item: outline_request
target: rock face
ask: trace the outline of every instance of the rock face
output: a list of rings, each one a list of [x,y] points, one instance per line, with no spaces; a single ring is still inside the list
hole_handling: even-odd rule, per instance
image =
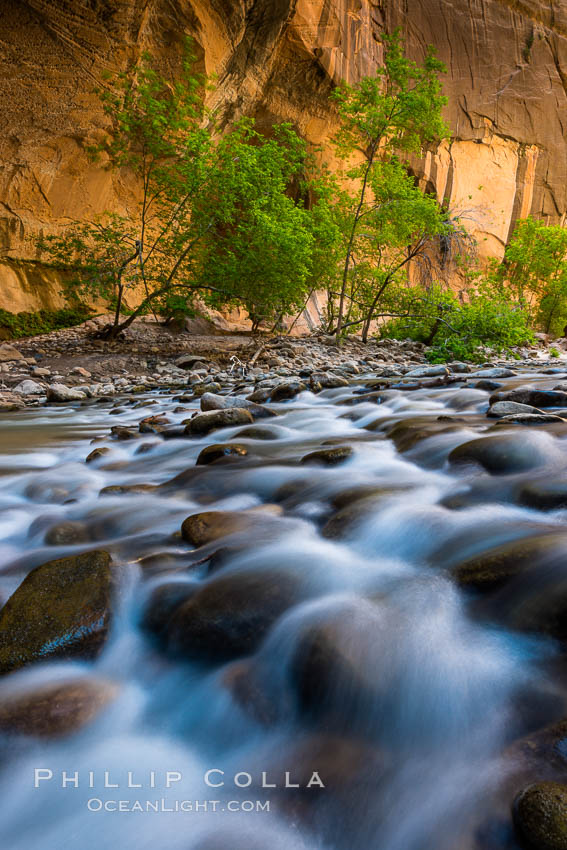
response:
[[[531,213],[560,221],[567,208],[566,142],[562,126],[567,98],[567,0],[475,0],[290,0],[157,0],[149,5],[123,0],[94,3],[83,0],[4,0],[0,21],[1,73],[4,82],[3,131],[0,135],[0,244],[5,258],[0,266],[0,307],[17,310],[60,306],[60,280],[56,272],[29,261],[37,259],[34,240],[39,233],[56,232],[63,223],[109,209],[125,213],[137,187],[126,175],[113,175],[90,164],[84,148],[104,130],[105,118],[92,91],[104,70],[116,70],[134,64],[145,48],[155,54],[165,74],[176,77],[185,33],[194,36],[200,67],[218,76],[217,89],[209,95],[211,106],[220,106],[227,121],[243,113],[254,114],[261,129],[274,120],[291,120],[305,137],[326,147],[335,127],[335,117],[328,103],[328,92],[339,79],[353,81],[372,72],[382,60],[381,34],[401,25],[411,58],[422,59],[425,45],[433,43],[449,71],[444,86],[450,102],[446,113],[454,138],[414,164],[416,176],[456,211],[466,210],[472,228],[487,238],[480,243],[486,253],[500,254],[517,217]]]

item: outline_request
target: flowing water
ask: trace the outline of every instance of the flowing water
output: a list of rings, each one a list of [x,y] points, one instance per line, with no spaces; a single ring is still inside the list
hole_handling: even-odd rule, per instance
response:
[[[97,661],[39,664],[9,676],[0,684],[0,700],[15,689],[87,676],[113,681],[121,687],[113,703],[81,731],[54,741],[3,734],[0,764],[0,847],[12,850],[110,849],[143,850],[343,850],[461,850],[515,846],[511,837],[492,838],[493,802],[511,766],[506,755],[514,740],[565,714],[565,690],[556,669],[561,647],[551,639],[508,627],[496,616],[477,611],[475,595],[459,588],[449,575],[453,564],[502,543],[565,528],[566,511],[538,511],[521,505],[516,494],[527,483],[557,475],[567,466],[567,426],[500,427],[498,433],[521,433],[527,455],[539,460],[512,474],[492,475],[478,467],[453,467],[446,459],[453,448],[475,437],[494,433],[486,391],[458,387],[386,392],[381,404],[362,398],[360,380],[348,388],[301,396],[276,408],[279,417],[256,423],[270,439],[237,438],[250,452],[242,460],[197,467],[194,462],[205,445],[233,440],[240,428],[224,429],[201,439],[145,437],[127,442],[106,441],[112,452],[94,463],[84,464],[94,439],[107,436],[111,424],[133,424],[159,410],[176,423],[188,416],[170,394],[155,394],[147,407],[125,398],[122,411],[109,418],[109,404],[39,408],[5,415],[0,422],[0,600],[5,601],[33,566],[95,547],[111,551],[118,585],[111,638]],[[286,575],[294,589],[294,600],[266,631],[253,654],[245,658],[188,660],[167,656],[139,624],[148,599],[165,583],[193,587],[225,577],[246,581],[252,574],[277,583]],[[196,552],[177,534],[185,517],[203,510],[247,511],[267,503],[284,509],[258,513],[258,523]],[[307,452],[336,444],[352,446],[353,455],[338,467],[299,463]],[[46,532],[64,521],[78,524],[87,537],[78,545],[45,544]],[[161,811],[105,811],[105,801],[159,800]],[[396,423],[419,427],[418,438],[396,443],[387,435]],[[554,386],[558,376],[526,374],[507,385]],[[339,504],[348,521],[337,536],[321,532]],[[152,489],[99,495],[104,486],[165,485]],[[36,769],[53,774],[34,788]],[[180,801],[190,801],[193,811],[175,810]],[[306,787],[314,771],[323,782]],[[62,771],[74,778],[63,788]],[[368,498],[355,502],[360,487]]]

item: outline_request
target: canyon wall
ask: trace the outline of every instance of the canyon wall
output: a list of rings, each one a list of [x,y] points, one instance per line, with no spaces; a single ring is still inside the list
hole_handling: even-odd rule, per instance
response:
[[[479,238],[482,252],[500,256],[517,217],[531,214],[562,222],[567,208],[567,142],[564,131],[567,114],[567,0],[142,0],[0,0],[0,73],[3,94],[0,131],[0,306],[14,311],[61,305],[59,279],[39,262],[35,241],[40,233],[53,233],[67,223],[110,209],[126,213],[137,191],[131,178],[102,171],[89,162],[84,147],[104,129],[106,120],[92,91],[104,71],[132,66],[146,48],[158,58],[162,71],[173,79],[178,71],[184,35],[194,36],[201,68],[216,76],[216,89],[208,97],[228,121],[241,114],[254,114],[261,128],[276,120],[290,120],[308,140],[326,145],[336,124],[327,96],[338,79],[353,81],[374,71],[382,59],[381,34],[400,26],[411,56],[420,61],[426,45],[432,43],[449,70],[444,82],[449,101],[446,114],[454,137],[414,165],[421,182],[462,215]]]

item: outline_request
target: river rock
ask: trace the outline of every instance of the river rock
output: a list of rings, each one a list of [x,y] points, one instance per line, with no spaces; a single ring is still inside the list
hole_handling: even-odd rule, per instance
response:
[[[542,412],[540,410],[529,405],[511,401],[499,401],[490,406],[489,410],[487,412],[487,416],[493,418],[499,418],[505,416],[520,414],[538,414]]]
[[[240,408],[231,408],[223,410],[217,410],[209,411],[198,414],[186,423],[185,432],[193,436],[202,436],[217,428],[230,427],[254,423],[253,417],[250,411]]]
[[[265,387],[256,390],[252,393],[246,397],[248,401],[261,404],[269,400],[272,391],[271,388]]]
[[[0,731],[21,734],[50,739],[57,738],[76,732],[92,722],[102,710],[114,700],[119,691],[118,686],[110,681],[98,678],[87,677],[58,682],[19,689],[15,693],[0,694]]]
[[[201,586],[196,582],[189,583],[183,580],[172,580],[160,585],[153,589],[144,607],[141,623],[143,629],[159,641],[165,638],[169,621],[176,610],[196,594]]]
[[[255,419],[272,417],[277,416],[275,412],[264,406],[242,398],[230,396],[222,396],[208,392],[201,395],[201,409],[203,412],[217,410],[226,410],[235,408],[248,410]]]
[[[231,534],[249,531],[258,521],[258,516],[252,512],[222,511],[208,511],[189,516],[183,523],[181,531],[183,539],[197,547],[204,545]]]
[[[264,425],[254,426],[247,427],[240,431],[234,436],[239,439],[243,438],[266,441],[278,439],[280,435],[277,429]]]
[[[213,444],[202,450],[197,459],[196,465],[206,465],[222,459],[234,459],[245,456],[249,453],[246,447],[238,444]]]
[[[45,543],[49,545],[73,545],[88,542],[90,538],[87,526],[83,523],[78,521],[65,521],[51,527],[46,534],[45,539]]]
[[[434,365],[426,365],[418,367],[406,372],[405,377],[414,378],[424,378],[431,377],[448,376],[450,373],[448,367],[443,364],[438,364]]]
[[[79,390],[61,384],[55,383],[48,386],[46,392],[47,400],[51,402],[61,403],[66,402],[81,400],[86,398],[85,393]]]
[[[311,452],[302,457],[301,464],[308,464],[313,463],[328,466],[334,466],[342,463],[349,459],[353,454],[353,449],[349,446],[336,446],[336,447],[321,449]]]
[[[546,781],[533,784],[524,789],[516,798],[513,805],[513,820],[522,844],[528,850],[567,850],[567,784]]]
[[[533,426],[542,424],[565,423],[567,420],[558,415],[540,412],[541,413],[521,413],[504,416],[497,420],[497,425],[517,424],[529,426]]]
[[[524,434],[508,433],[506,434],[493,434],[466,442],[456,447],[449,455],[449,462],[454,465],[459,465],[475,463],[480,465],[489,472],[495,474],[507,474],[530,469],[549,462],[550,458],[546,448],[547,444],[535,438],[539,436],[543,440],[544,435],[531,434],[529,441]]]
[[[567,534],[560,532],[546,533],[509,542],[491,549],[455,565],[451,571],[453,576],[461,586],[485,592],[500,588],[510,580],[538,567],[543,559],[557,555],[560,559],[567,555]]]
[[[91,451],[84,461],[87,463],[91,463],[107,455],[111,452],[110,448],[106,447],[98,447]]]
[[[279,402],[291,399],[306,389],[306,385],[300,381],[290,381],[281,383],[272,389],[270,399],[273,402]]]
[[[14,389],[13,392],[24,396],[31,395],[41,395],[45,394],[45,389],[38,383],[30,379],[26,379],[18,384]]]
[[[538,408],[561,407],[567,406],[567,392],[548,390],[537,390],[529,388],[519,388],[503,392],[498,392],[490,397],[490,404],[492,405],[497,402],[502,401],[512,401],[532,406]]]
[[[527,483],[521,490],[519,496],[519,502],[525,506],[535,508],[539,510],[555,510],[567,508],[567,481],[562,477],[554,479],[548,479]]]
[[[300,579],[290,571],[255,571],[238,572],[213,578],[194,596],[174,613],[168,625],[168,652],[189,659],[213,662],[221,662],[249,654],[255,650],[273,624],[286,610],[302,598]]]
[[[146,434],[148,433],[161,434],[166,431],[170,421],[166,416],[160,415],[156,415],[147,417],[140,421],[139,426],[139,432]]]
[[[94,658],[101,652],[108,635],[111,616],[111,557],[106,551],[98,550],[45,563],[32,570],[0,611],[0,672],[7,673],[33,662],[59,658]]]
[[[111,436],[120,441],[127,441],[139,438],[140,435],[139,432],[131,428],[125,426],[120,425],[116,426],[111,426]]]
[[[13,345],[5,344],[0,346],[0,363],[6,362],[10,362],[20,360],[24,360],[25,356],[17,349]]]
[[[470,373],[470,377],[485,378],[491,379],[512,377],[516,376],[516,372],[506,367],[490,367],[474,371]]]
[[[327,372],[315,372],[310,375],[310,388],[315,392],[325,389],[332,389],[344,387],[348,387],[349,383],[346,378]]]

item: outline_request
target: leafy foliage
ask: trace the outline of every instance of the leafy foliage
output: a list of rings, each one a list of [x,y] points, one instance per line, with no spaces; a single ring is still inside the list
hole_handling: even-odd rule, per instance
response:
[[[504,261],[496,271],[496,277],[507,284],[514,298],[528,310],[533,323],[547,333],[563,336],[567,318],[567,230],[559,225],[549,226],[540,220],[529,218],[517,222],[512,239],[506,249]]]
[[[364,79],[354,86],[341,84],[334,93],[341,123],[335,142],[338,155],[349,162],[343,177],[345,185],[338,202],[338,216],[345,234],[342,275],[339,292],[330,294],[339,298],[335,332],[340,335],[345,325],[363,323],[363,339],[367,338],[371,321],[382,295],[393,282],[407,276],[410,262],[425,256],[430,242],[436,236],[449,233],[454,225],[432,197],[422,193],[409,174],[402,155],[420,152],[425,144],[441,138],[448,132],[440,113],[447,100],[441,93],[439,75],[446,69],[429,48],[422,66],[405,57],[400,34],[385,37],[384,65],[374,77]]]
[[[181,81],[170,85],[153,68],[148,54],[133,74],[121,74],[99,95],[112,124],[108,137],[90,151],[106,168],[132,170],[141,180],[141,200],[127,216],[106,213],[97,220],[71,227],[64,236],[44,239],[40,245],[53,263],[76,269],[74,289],[115,302],[114,334],[128,326],[137,315],[150,309],[170,315],[195,311],[197,296],[214,307],[243,303],[258,323],[296,307],[319,278],[319,244],[337,239],[336,228],[328,212],[328,191],[317,191],[305,175],[310,164],[306,146],[288,124],[275,127],[271,139],[258,134],[251,119],[242,120],[222,135],[203,105],[204,78],[192,72],[192,56],[188,52]],[[120,316],[125,296],[142,291],[141,302],[123,322]],[[303,199],[310,192],[316,195],[312,210],[308,210]],[[299,188],[294,196],[288,189],[293,183]]]
[[[0,308],[0,328],[8,333],[10,338],[20,338],[48,333],[52,331],[75,326],[87,320],[91,314],[87,308],[65,308],[53,311],[42,310],[35,312],[26,312],[12,313]]]
[[[432,347],[427,357],[433,362],[443,362],[454,359],[481,362],[486,359],[488,347],[492,352],[500,353],[514,347],[533,342],[533,334],[530,328],[528,313],[510,300],[502,290],[485,281],[480,283],[467,293],[467,299],[461,302],[455,293],[437,284],[426,289],[422,287],[405,287],[398,290],[390,303],[392,318],[381,329],[381,336],[393,338],[407,338],[425,343]]]

